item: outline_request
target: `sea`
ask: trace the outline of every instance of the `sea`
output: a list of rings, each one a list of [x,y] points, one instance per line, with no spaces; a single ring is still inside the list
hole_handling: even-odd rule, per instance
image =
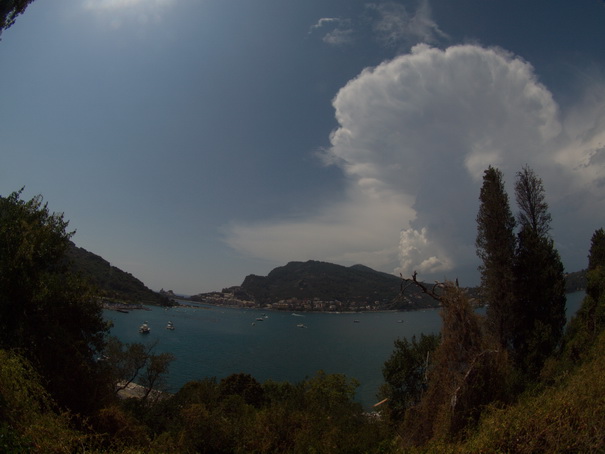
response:
[[[393,351],[395,339],[437,333],[441,327],[440,309],[405,311],[347,313],[298,313],[212,306],[180,301],[192,307],[164,308],[146,305],[144,310],[135,310],[125,313],[105,309],[103,316],[114,324],[109,333],[124,342],[137,342],[154,347],[155,353],[170,352],[174,357],[167,379],[168,391],[175,392],[190,381],[213,377],[219,380],[234,373],[248,373],[261,383],[267,380],[297,382],[313,376],[320,370],[329,373],[343,374],[360,382],[355,398],[368,410],[378,401],[377,394],[383,381],[382,367]],[[581,291],[567,294],[567,313],[568,319],[577,311],[585,294]],[[139,334],[138,327],[146,321],[151,329],[150,334]],[[174,330],[166,329],[168,321],[173,322]]]

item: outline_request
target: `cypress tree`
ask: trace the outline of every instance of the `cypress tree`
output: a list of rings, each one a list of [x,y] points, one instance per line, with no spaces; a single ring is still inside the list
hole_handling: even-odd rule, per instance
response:
[[[516,362],[521,369],[533,376],[538,374],[547,357],[551,355],[560,342],[566,320],[565,311],[566,304],[564,270],[560,257],[549,234],[551,218],[546,201],[542,181],[529,167],[524,167],[517,175],[515,190],[517,203],[520,209],[518,219],[520,225],[515,262],[516,318],[513,340]]]
[[[477,254],[482,261],[480,268],[481,276],[482,297],[489,305],[487,311],[487,317],[490,329],[495,335],[499,343],[507,348],[512,348],[512,333],[514,322],[514,275],[513,271],[516,242],[514,231],[516,223],[510,209],[501,171],[491,166],[484,172],[483,183],[479,198],[481,203],[477,218],[477,235],[476,242]]]

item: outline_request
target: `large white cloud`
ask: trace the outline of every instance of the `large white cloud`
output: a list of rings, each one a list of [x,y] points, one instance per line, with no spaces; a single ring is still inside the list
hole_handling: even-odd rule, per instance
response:
[[[341,263],[358,262],[408,275],[414,270],[441,277],[462,268],[476,268],[477,260],[474,253],[475,223],[482,173],[489,164],[501,168],[511,186],[516,172],[528,163],[543,178],[554,218],[560,209],[581,211],[582,203],[566,203],[580,196],[587,206],[602,199],[605,189],[605,99],[591,96],[563,118],[550,92],[538,80],[530,64],[502,50],[470,45],[453,46],[444,50],[418,44],[411,52],[363,72],[339,91],[333,102],[339,126],[331,135],[331,147],[324,152],[324,160],[342,169],[348,186],[347,199],[324,206],[304,220],[266,221],[259,224],[231,226],[227,241],[235,248],[257,256],[283,261],[309,258],[331,260]],[[603,214],[586,211],[596,223],[603,222]]]

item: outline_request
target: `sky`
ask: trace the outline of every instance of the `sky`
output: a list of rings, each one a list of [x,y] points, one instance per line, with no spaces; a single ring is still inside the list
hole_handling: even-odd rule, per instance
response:
[[[517,171],[529,165],[542,180],[553,219],[551,234],[567,272],[585,268],[592,233],[605,225],[605,3],[601,0],[413,0],[391,1],[322,0],[36,0],[0,38],[0,196],[24,188],[24,199],[42,194],[51,211],[65,213],[75,243],[139,278],[150,288],[192,295],[241,284],[248,274],[263,275],[291,261],[319,260],[345,265],[362,264],[381,271],[409,277],[415,270],[422,280],[458,279],[463,286],[480,282],[475,246],[478,199],[484,170],[491,165],[503,171],[512,211],[517,212],[513,189]]]

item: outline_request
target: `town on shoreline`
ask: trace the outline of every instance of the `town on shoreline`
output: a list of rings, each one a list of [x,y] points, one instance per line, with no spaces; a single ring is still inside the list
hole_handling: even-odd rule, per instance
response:
[[[162,291],[161,293],[169,297],[170,301],[175,305],[184,306],[183,302],[190,302],[215,306],[269,310],[300,312],[330,312],[334,313],[351,312],[370,312],[392,310],[410,310],[434,308],[439,306],[438,301],[424,298],[419,294],[412,295],[403,303],[392,300],[380,300],[368,301],[364,299],[343,301],[335,299],[325,300],[318,297],[310,298],[298,298],[294,297],[283,299],[273,302],[261,302],[246,298],[239,297],[237,289],[229,288],[219,292],[212,292],[189,296],[178,296],[171,292]]]

